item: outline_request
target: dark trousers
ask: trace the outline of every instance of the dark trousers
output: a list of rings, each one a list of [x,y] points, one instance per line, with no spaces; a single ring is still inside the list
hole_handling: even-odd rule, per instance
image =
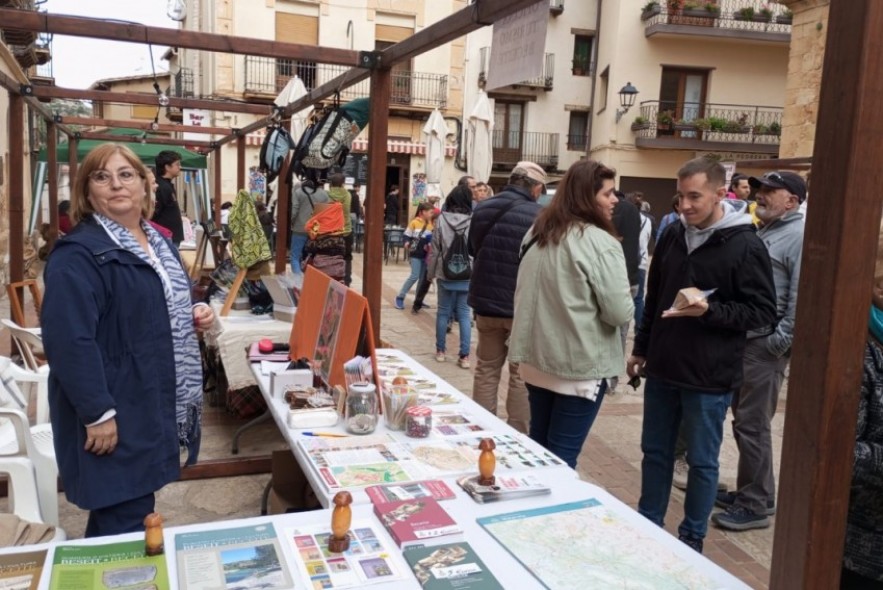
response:
[[[155,495],[152,493],[147,495],[110,506],[90,511],[85,533],[85,537],[98,537],[145,530],[143,522],[145,517],[155,511]]]
[[[883,581],[876,581],[856,573],[844,567],[841,574],[841,579],[840,590],[883,590]]]
[[[351,284],[352,278],[352,266],[354,238],[353,234],[350,233],[343,236],[345,247],[344,257],[345,267],[344,283],[347,287]]]
[[[423,306],[424,299],[427,294],[432,281],[429,279],[427,271],[427,266],[425,263],[422,275],[418,285],[413,306],[413,309],[419,311]]]
[[[580,452],[601,406],[607,387],[607,380],[603,381],[595,401],[580,397],[562,394],[526,383],[530,408],[529,437],[560,458],[569,466],[575,469]]]

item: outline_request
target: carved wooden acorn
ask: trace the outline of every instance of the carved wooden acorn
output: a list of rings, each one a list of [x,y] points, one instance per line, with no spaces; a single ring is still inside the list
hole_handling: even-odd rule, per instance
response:
[[[145,554],[149,556],[160,555],[164,553],[163,528],[162,530],[163,519],[159,513],[154,512],[147,515],[143,522],[145,529]]]
[[[337,553],[342,553],[349,549],[350,541],[348,533],[351,524],[352,514],[350,506],[352,502],[352,497],[350,493],[346,491],[336,493],[333,499],[334,507],[332,514],[331,530],[332,534],[328,541],[328,548],[330,552]]]
[[[479,448],[481,452],[479,459],[479,485],[487,486],[491,486],[495,484],[495,478],[494,474],[496,463],[494,452],[495,446],[494,440],[490,438],[485,438],[480,441]]]

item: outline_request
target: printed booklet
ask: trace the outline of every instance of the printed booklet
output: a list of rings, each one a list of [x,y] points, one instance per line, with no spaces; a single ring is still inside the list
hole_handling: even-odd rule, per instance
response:
[[[405,482],[398,484],[368,486],[365,490],[373,504],[412,499],[431,497],[437,501],[442,501],[455,498],[455,494],[443,480],[427,480],[425,481]]]
[[[0,590],[37,590],[47,553],[46,549],[26,552],[0,555]]]
[[[421,586],[426,590],[503,590],[503,586],[496,579],[469,544],[465,542],[460,542],[431,547],[419,546],[409,548],[404,552],[404,556]]]
[[[466,476],[461,478],[456,481],[476,502],[487,503],[520,498],[551,493],[551,488],[544,484],[535,475],[523,475],[506,476],[496,475],[494,486],[483,486],[478,483],[479,476]]]
[[[60,545],[55,548],[49,590],[57,590],[103,588],[149,588],[153,590],[170,590],[165,554],[150,557],[145,555],[145,541],[141,540],[95,545]]]
[[[213,590],[219,588],[260,588],[264,590],[291,590],[295,588],[292,577],[280,547],[280,543],[272,523],[268,522],[251,526],[175,534],[175,546],[178,574],[178,585],[181,590]]]
[[[453,541],[452,536],[462,535],[462,529],[440,505],[437,501],[429,497],[415,499],[383,503],[374,505],[374,512],[393,538],[399,547],[403,548],[415,544],[435,544]]]

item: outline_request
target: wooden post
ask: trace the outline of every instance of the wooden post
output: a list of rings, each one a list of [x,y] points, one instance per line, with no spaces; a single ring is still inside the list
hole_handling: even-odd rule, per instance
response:
[[[214,222],[217,230],[221,231],[221,216],[222,194],[222,158],[221,153],[222,147],[219,147],[213,151],[214,175],[214,193],[213,197],[214,209]],[[219,265],[219,261],[215,261],[215,265]]]
[[[48,204],[50,229],[49,234],[49,252],[53,247],[55,242],[58,238],[59,229],[58,208],[58,174],[57,151],[57,131],[55,123],[51,121],[46,121],[47,141],[47,171],[49,200]]]
[[[246,173],[246,159],[245,155],[246,147],[246,139],[245,135],[238,135],[237,140],[237,185],[236,190],[238,195],[238,191],[247,188]]]
[[[276,231],[275,274],[284,274],[287,262],[288,230],[290,222],[289,217],[291,186],[289,186],[288,177],[289,168],[292,164],[290,155],[287,155],[279,175],[277,184]]]
[[[382,262],[386,173],[387,161],[387,143],[389,116],[389,101],[391,90],[391,71],[387,69],[374,69],[371,74],[368,155],[368,168],[367,191],[365,207],[365,223],[363,273],[363,294],[367,300],[375,335],[379,338],[381,326]]]
[[[875,259],[880,226],[883,147],[880,143],[883,111],[877,106],[883,93],[883,40],[878,33],[883,29],[883,3],[878,0],[831,1],[813,162],[812,191],[803,250],[796,326],[780,476],[781,480],[772,561],[771,588],[819,590],[839,587],[853,459],[856,419]]]
[[[9,157],[8,168],[9,172],[8,189],[9,255],[9,274],[8,279],[11,284],[23,280],[24,264],[24,156],[25,149],[24,134],[24,109],[25,103],[23,97],[19,93],[9,92],[9,113],[8,117]],[[19,291],[19,299],[23,293]]]
[[[77,170],[78,162],[78,158],[77,154],[78,148],[78,139],[73,136],[69,136],[68,141],[68,153],[69,175],[69,194],[72,195],[73,193]]]

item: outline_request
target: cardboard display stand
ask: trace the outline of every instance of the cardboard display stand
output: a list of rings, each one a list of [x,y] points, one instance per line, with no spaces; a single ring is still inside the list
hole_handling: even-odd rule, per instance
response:
[[[375,339],[367,299],[309,265],[305,270],[305,277],[290,337],[290,355],[292,360],[305,357],[319,363],[322,378],[328,385],[346,387],[344,364],[358,354],[370,358],[376,387],[379,395],[380,385],[375,355]]]

